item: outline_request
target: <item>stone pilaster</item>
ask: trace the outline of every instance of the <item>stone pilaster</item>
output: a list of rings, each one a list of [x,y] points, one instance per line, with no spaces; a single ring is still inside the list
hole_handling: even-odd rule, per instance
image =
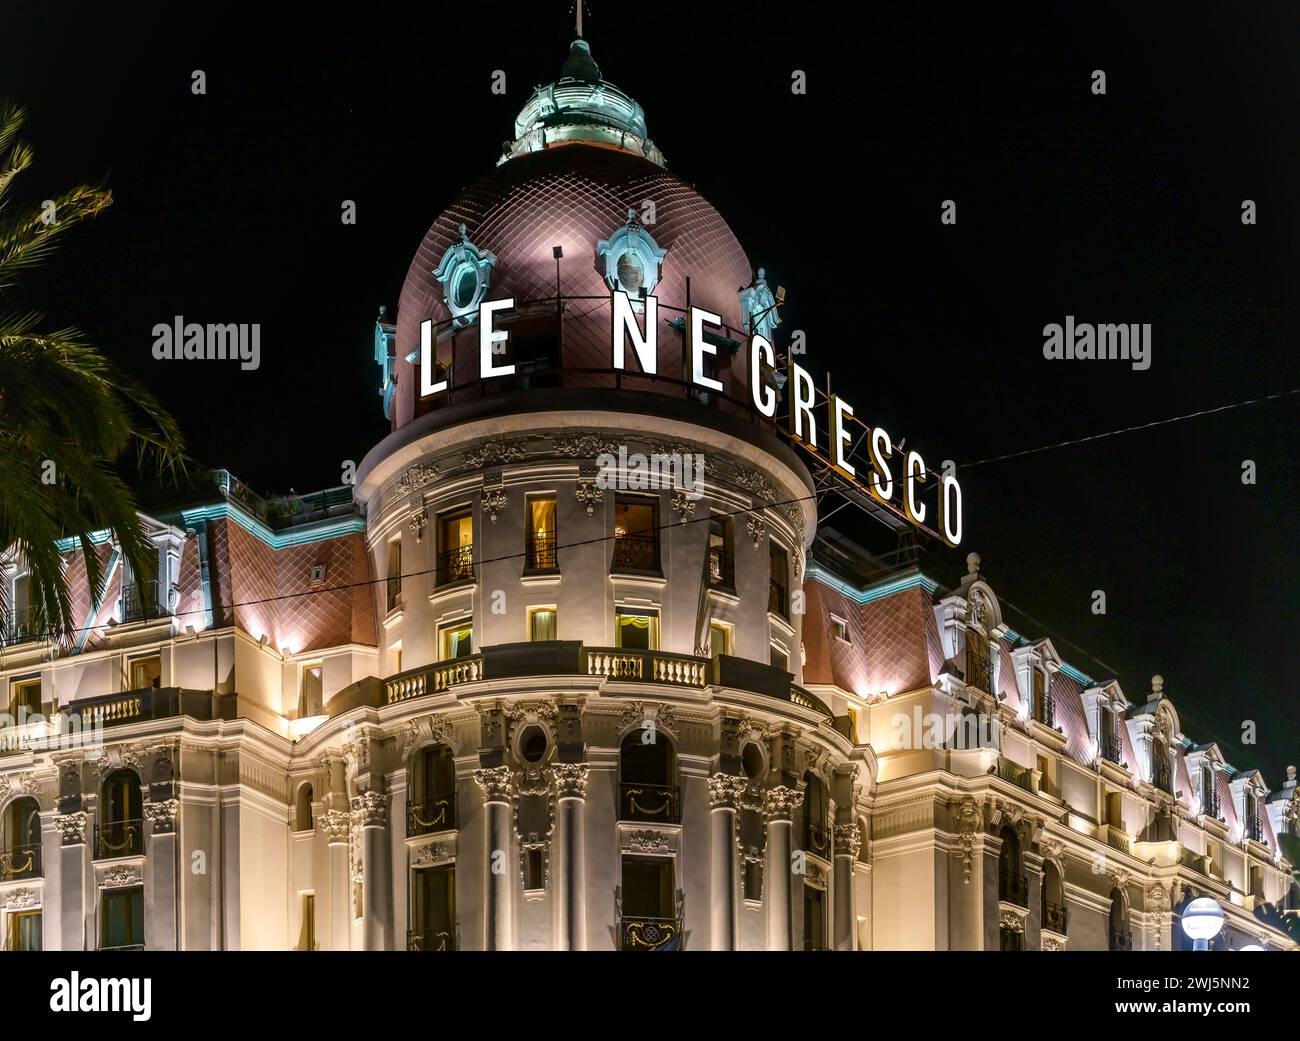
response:
[[[374,790],[365,790],[351,800],[351,824],[354,831],[360,833],[362,884],[362,945],[365,950],[391,950],[392,921],[388,864],[388,809],[386,796]]]
[[[735,950],[738,919],[737,905],[738,893],[735,840],[737,803],[749,784],[745,777],[719,773],[709,777],[711,817],[710,877],[711,881],[710,950]]]
[[[792,836],[793,813],[802,804],[803,792],[783,785],[767,789],[765,801],[765,811],[767,819],[767,856],[765,866],[765,897],[768,909],[768,949],[776,951],[786,951],[792,948]]]
[[[477,769],[473,777],[483,792],[486,824],[485,833],[485,869],[486,873],[485,950],[513,950],[513,924],[512,901],[514,872],[510,869],[512,780],[510,768],[504,766]]]
[[[558,817],[555,841],[557,912],[557,947],[562,950],[587,950],[585,899],[585,802],[588,779],[588,765],[578,763],[560,763],[553,767],[557,789]]]

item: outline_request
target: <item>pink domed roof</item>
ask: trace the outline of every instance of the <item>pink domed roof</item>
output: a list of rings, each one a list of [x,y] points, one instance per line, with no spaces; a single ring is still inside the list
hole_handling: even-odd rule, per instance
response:
[[[419,349],[419,324],[428,318],[441,323],[452,317],[443,302],[443,287],[434,274],[446,250],[459,239],[460,224],[473,245],[496,256],[486,300],[514,297],[516,305],[555,298],[556,269],[552,246],[562,246],[561,293],[570,299],[565,312],[564,343],[565,365],[609,369],[609,288],[604,279],[604,259],[597,256],[597,245],[627,223],[629,208],[644,214],[646,200],[653,201],[655,221],[644,228],[666,252],[654,293],[660,304],[660,323],[679,315],[669,307],[686,307],[688,276],[692,304],[721,315],[729,337],[743,339],[738,292],[752,283],[752,269],[743,249],[719,213],[693,188],[646,159],[618,149],[574,142],[511,158],[469,187],[438,217],[425,236],[409,268],[400,297],[396,342],[398,382],[393,412],[394,428],[413,418],[419,369],[403,360]]]

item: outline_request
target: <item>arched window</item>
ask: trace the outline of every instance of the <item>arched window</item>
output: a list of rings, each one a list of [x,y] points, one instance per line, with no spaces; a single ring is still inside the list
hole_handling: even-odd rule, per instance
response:
[[[1041,910],[1041,928],[1063,935],[1067,934],[1067,917],[1063,878],[1059,869],[1053,861],[1045,860],[1043,864]]]
[[[1111,890],[1111,903],[1109,917],[1109,930],[1110,938],[1109,949],[1113,951],[1122,951],[1131,950],[1132,942],[1128,924],[1128,910],[1127,903],[1122,892],[1118,887]]]
[[[305,783],[299,786],[295,806],[294,830],[299,832],[310,831],[314,828],[312,803],[313,799],[313,789],[311,783]]]
[[[671,740],[659,729],[635,728],[624,737],[620,749],[620,820],[676,822],[679,818],[675,749]]]
[[[999,899],[1027,907],[1027,881],[1022,875],[1020,870],[1021,854],[1019,837],[1011,827],[1003,827],[1000,832],[1001,848],[999,855]]]
[[[4,812],[2,846],[0,850],[0,880],[6,880],[37,877],[41,876],[41,826],[38,803],[32,797],[21,797],[11,802]]]
[[[111,772],[104,781],[101,791],[99,806],[100,821],[96,829],[96,857],[102,859],[143,854],[142,796],[140,779],[134,770],[122,768]]]
[[[455,828],[456,774],[454,756],[451,748],[443,744],[434,744],[420,749],[413,758],[410,769],[410,786],[408,806],[408,835],[420,835]]]
[[[821,857],[828,857],[830,853],[829,834],[827,824],[828,805],[826,787],[816,775],[809,771],[804,776],[805,788],[802,806],[803,820],[803,849]]]

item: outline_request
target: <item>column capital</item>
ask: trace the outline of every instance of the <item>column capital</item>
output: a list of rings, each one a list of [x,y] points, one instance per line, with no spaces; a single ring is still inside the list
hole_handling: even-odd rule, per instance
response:
[[[834,851],[836,855],[846,855],[856,859],[860,850],[861,842],[860,832],[856,824],[847,823],[834,826]]]
[[[553,767],[559,798],[585,799],[588,780],[589,765],[584,763],[556,763]]]
[[[748,778],[741,776],[719,773],[715,773],[708,778],[710,803],[711,809],[736,809],[740,797],[748,787]]]
[[[83,811],[65,814],[60,814],[54,818],[54,824],[61,834],[61,846],[83,845],[85,840],[87,816]]]
[[[148,802],[143,807],[144,818],[151,824],[153,834],[160,834],[171,833],[175,831],[175,820],[179,805],[178,800],[172,799]]]
[[[385,827],[388,822],[387,798],[381,793],[371,789],[362,792],[350,800],[352,822],[361,827]]]
[[[513,793],[513,787],[510,767],[505,766],[489,768],[482,768],[474,771],[473,778],[483,791],[486,802],[509,802]]]
[[[765,798],[765,812],[769,821],[792,821],[794,812],[802,804],[803,796],[802,791],[784,786],[775,786],[767,790]]]
[[[349,813],[339,810],[328,810],[318,816],[316,822],[318,830],[323,834],[329,844],[347,844],[349,837],[351,821]]]

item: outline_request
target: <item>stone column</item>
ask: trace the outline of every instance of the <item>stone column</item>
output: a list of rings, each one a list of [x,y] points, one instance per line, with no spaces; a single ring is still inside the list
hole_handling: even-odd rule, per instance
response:
[[[767,789],[765,807],[767,822],[767,852],[765,866],[764,896],[768,909],[768,950],[789,951],[792,945],[792,825],[794,811],[802,804],[803,792],[783,785]]]
[[[710,949],[716,951],[735,950],[738,927],[736,863],[737,859],[735,842],[737,801],[749,784],[745,777],[719,773],[709,777],[711,816],[710,876],[711,882]]]
[[[325,933],[328,938],[328,949],[338,951],[350,950],[351,943],[352,900],[349,852],[350,822],[349,814],[339,810],[328,810],[317,818],[317,827],[328,843],[328,920]]]
[[[390,882],[386,868],[388,860],[387,798],[376,790],[367,790],[351,800],[352,826],[361,832],[363,950],[390,950],[392,929],[390,902]]]
[[[474,772],[474,779],[483,791],[486,823],[485,834],[486,905],[485,912],[485,951],[513,950],[513,918],[512,899],[514,871],[510,859],[511,802],[513,788],[509,766],[498,766],[479,769]]]
[[[178,838],[175,824],[179,803],[175,798],[145,803],[143,810],[144,817],[150,823],[146,864],[145,904],[149,910],[146,920],[146,942],[148,950],[173,951],[178,950]]]
[[[585,887],[585,798],[588,779],[588,765],[575,763],[561,763],[554,766],[557,789],[558,817],[554,844],[556,868],[557,928],[557,948],[561,950],[587,950]]]
[[[855,949],[856,914],[855,893],[855,866],[860,847],[860,833],[855,823],[836,824],[834,831],[834,898],[834,916],[833,941],[835,950],[851,951]]]
[[[79,811],[56,816],[55,825],[61,835],[59,862],[59,901],[60,915],[58,928],[59,948],[64,951],[86,950],[87,893],[89,882],[88,874],[90,865],[89,851],[86,843],[87,815]]]

